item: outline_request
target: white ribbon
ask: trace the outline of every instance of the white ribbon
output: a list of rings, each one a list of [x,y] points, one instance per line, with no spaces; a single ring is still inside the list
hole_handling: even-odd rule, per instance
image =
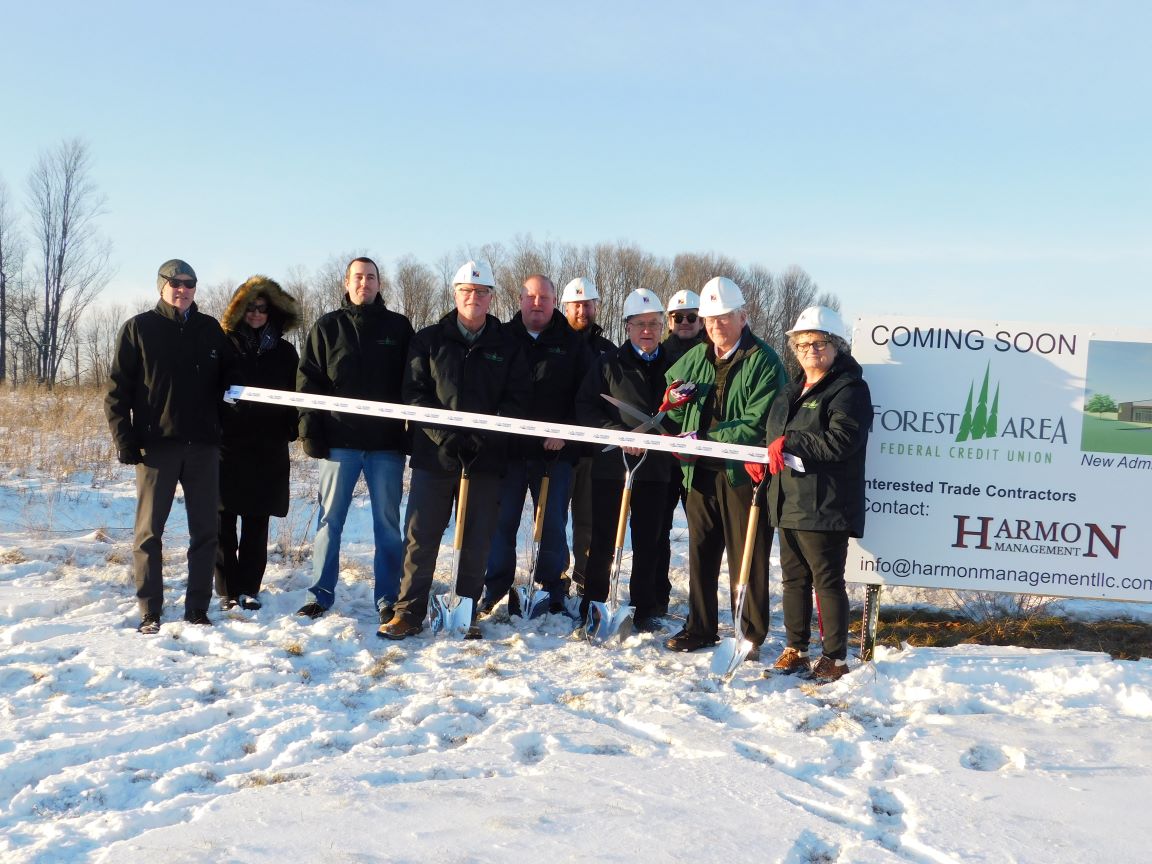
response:
[[[401,420],[546,438],[558,438],[604,446],[613,445],[665,451],[683,455],[705,456],[742,462],[767,462],[766,449],[762,446],[737,445],[687,438],[588,427],[393,403],[352,399],[315,394],[234,385],[224,394],[225,401],[245,400],[305,408],[345,412]]]

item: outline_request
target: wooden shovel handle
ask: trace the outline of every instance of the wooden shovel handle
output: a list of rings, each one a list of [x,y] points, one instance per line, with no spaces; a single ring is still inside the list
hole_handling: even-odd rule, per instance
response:
[[[533,541],[537,543],[541,542],[544,525],[544,516],[547,504],[550,479],[547,472],[541,480],[537,506],[535,511]]]
[[[469,485],[469,478],[467,472],[463,472],[461,477],[459,485],[453,548],[458,551],[462,549]]]

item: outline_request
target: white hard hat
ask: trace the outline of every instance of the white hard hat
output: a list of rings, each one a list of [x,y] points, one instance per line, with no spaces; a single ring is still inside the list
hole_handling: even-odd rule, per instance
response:
[[[653,312],[663,313],[664,309],[657,295],[650,290],[641,288],[631,292],[625,300],[623,308],[623,317],[626,321],[631,316]]]
[[[488,262],[470,260],[461,266],[456,272],[453,278],[453,285],[468,284],[495,287],[495,283],[491,266]]]
[[[849,341],[850,337],[842,319],[838,312],[828,307],[816,305],[808,307],[801,312],[793,328],[784,332],[790,336],[798,332],[817,331],[827,333]]]
[[[671,298],[668,304],[668,311],[671,312],[687,309],[692,309],[699,310],[701,297],[697,293],[687,290],[679,290]]]
[[[699,309],[699,314],[705,317],[722,315],[742,308],[745,302],[741,289],[734,281],[726,277],[713,277],[702,287]]]
[[[560,303],[579,302],[589,300],[599,300],[599,295],[593,281],[586,277],[577,277],[568,282],[564,287]]]

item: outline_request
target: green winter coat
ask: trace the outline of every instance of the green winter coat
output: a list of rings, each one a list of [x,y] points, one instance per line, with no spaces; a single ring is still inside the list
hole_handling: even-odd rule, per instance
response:
[[[698,439],[750,446],[764,446],[767,414],[775,397],[787,382],[787,374],[776,352],[765,342],[752,334],[746,326],[740,338],[735,368],[729,373],[725,404],[721,408],[720,420],[707,434],[700,429],[701,407],[715,385],[716,367],[707,354],[715,348],[707,342],[694,346],[665,373],[668,383],[680,380],[697,384],[697,397],[684,407],[670,411],[667,416],[685,432],[696,431]],[[740,461],[725,460],[726,477],[732,487],[751,482]],[[682,464],[685,489],[691,489],[695,462],[685,460]]]

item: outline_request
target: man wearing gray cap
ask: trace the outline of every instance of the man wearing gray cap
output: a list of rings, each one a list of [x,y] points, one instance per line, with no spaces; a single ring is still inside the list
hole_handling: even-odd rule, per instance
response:
[[[189,533],[188,568],[184,621],[209,626],[207,611],[211,600],[217,541],[220,427],[219,406],[234,364],[234,349],[215,318],[199,312],[193,300],[197,283],[195,271],[183,260],[173,259],[161,265],[156,282],[161,296],[155,307],[126,321],[118,336],[105,402],[105,411],[120,463],[136,466],[137,501],[133,562],[141,633],[149,635],[159,632],[163,603],[162,536],[178,482],[183,489]]]

